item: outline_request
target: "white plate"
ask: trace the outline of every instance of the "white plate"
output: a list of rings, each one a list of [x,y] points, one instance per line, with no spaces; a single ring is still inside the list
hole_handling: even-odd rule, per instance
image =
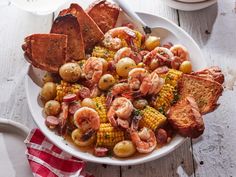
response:
[[[0,176],[11,177],[16,177],[14,176],[23,177],[28,177],[33,176],[26,157],[25,153],[26,147],[23,141],[27,136],[29,132],[28,128],[27,128],[21,124],[14,122],[10,120],[0,118],[0,152],[1,156],[0,161]]]
[[[188,3],[197,3],[206,1],[210,1],[208,0],[174,0],[177,1]]]
[[[218,1],[216,0],[210,0],[202,2],[196,3],[188,3],[180,2],[172,0],[161,0],[166,2],[165,3],[169,6],[169,7],[180,10],[187,11],[193,11],[203,9],[208,7],[216,3]]]
[[[65,3],[66,3],[66,0],[57,0],[53,2],[52,2],[48,0],[11,0],[9,1],[17,7],[23,10],[39,15],[44,15],[49,14],[55,11]]]
[[[57,135],[46,127],[44,123],[44,118],[42,112],[42,106],[38,97],[39,93],[41,89],[41,84],[42,71],[31,66],[29,70],[28,74],[25,79],[25,86],[29,108],[34,118],[34,120],[38,126],[51,141],[56,145],[65,151],[77,157],[88,161],[105,164],[118,165],[123,165],[121,166],[138,164],[157,159],[169,153],[174,150],[180,145],[184,142],[185,138],[178,135],[174,137],[172,141],[167,145],[160,149],[156,150],[149,154],[144,155],[131,158],[123,159],[104,157],[102,158],[96,157],[91,154],[81,151],[72,144],[67,142],[61,137]],[[195,69],[200,69],[206,67],[206,63],[203,57],[200,49],[191,37],[184,31],[176,25],[170,21],[166,19],[161,17],[143,13],[138,13],[143,20],[151,27],[159,26],[167,29],[171,31],[176,34],[178,38],[173,38],[174,41],[169,41],[175,44],[180,43],[186,46],[190,53],[192,62]],[[168,36],[164,36],[165,40],[172,39]],[[130,21],[126,19],[125,22]]]

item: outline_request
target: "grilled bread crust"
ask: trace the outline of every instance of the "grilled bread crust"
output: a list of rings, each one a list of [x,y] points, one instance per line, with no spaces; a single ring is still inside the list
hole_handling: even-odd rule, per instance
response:
[[[97,0],[89,6],[86,10],[86,11],[88,14],[95,22],[103,32],[104,33],[105,33],[109,30],[115,27],[119,15],[120,9],[120,8],[114,4],[109,2],[105,0]]]
[[[96,44],[103,40],[104,35],[102,31],[101,30],[90,16],[84,11],[82,7],[77,4],[73,4],[73,2],[68,9],[66,9],[62,10],[59,14],[59,16],[62,16],[67,14],[71,14],[77,17],[78,22],[79,22],[84,42],[85,51],[88,52],[90,52]]]
[[[67,53],[68,57],[67,59],[68,61],[75,60],[80,60],[85,58],[85,54],[84,45],[83,39],[79,23],[78,22],[76,17],[71,14],[67,14],[63,16],[58,16],[55,20],[53,24],[51,29],[51,33],[62,34],[64,34],[68,36],[68,44]]]
[[[190,96],[188,96],[178,102],[173,106],[170,109],[168,113],[168,121],[173,128],[181,135],[185,137],[197,138],[198,137],[203,133],[205,128],[203,120],[196,102],[194,98]]]
[[[58,72],[60,66],[66,63],[67,57],[67,36],[62,34],[34,34],[25,38],[25,42],[22,46],[22,48],[24,52],[25,58],[34,66],[43,70],[45,70],[49,72],[56,73]]]
[[[198,106],[201,114],[205,114],[214,111],[218,106],[217,102],[220,96],[222,95],[223,89],[222,85],[212,80],[207,79],[203,77],[196,76],[187,74],[183,74],[178,85],[180,96],[183,99],[190,95],[190,96],[194,96],[193,97],[197,103]]]
[[[193,75],[199,76],[200,77],[204,77],[204,78],[212,80],[217,82],[221,84],[223,84],[225,79],[224,80],[224,76],[221,70],[218,66],[213,66],[211,67],[210,67],[206,69],[199,71],[191,73]]]

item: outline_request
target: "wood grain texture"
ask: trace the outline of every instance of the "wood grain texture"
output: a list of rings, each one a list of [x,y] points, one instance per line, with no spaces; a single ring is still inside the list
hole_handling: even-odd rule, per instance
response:
[[[193,141],[193,148],[194,160],[192,157],[191,146],[191,142],[188,140],[176,150],[168,155],[155,161],[131,167],[104,166],[99,164],[88,163],[88,170],[98,177],[132,177],[178,177],[193,176],[202,177],[235,176],[236,172],[236,127],[235,120],[236,110],[235,108],[236,94],[234,87],[236,79],[236,62],[235,58],[236,54],[235,46],[236,42],[236,13],[235,0],[219,0],[218,4],[202,10],[193,12],[178,12],[166,6],[159,0],[128,0],[134,10],[163,16],[177,23],[179,22],[182,28],[186,30],[197,42],[201,47],[206,58],[208,65],[218,65],[222,67],[226,76],[226,90],[223,96],[220,100],[221,105],[216,112],[209,114],[205,116],[206,130],[201,138]],[[1,41],[0,46],[0,90],[0,117],[14,120],[24,124],[31,128],[35,126],[27,104],[23,80],[26,70],[27,65],[23,57],[23,53],[21,49],[21,45],[25,36],[32,33],[39,33],[48,32],[51,26],[52,19],[52,15],[44,16],[37,16],[20,10],[16,8],[7,1],[2,0],[0,4],[0,37]],[[83,7],[85,7],[94,0],[79,0]]]
[[[27,104],[25,91],[24,88],[24,77],[26,73],[27,65],[22,52],[21,46],[24,40],[24,37],[32,33],[48,32],[52,19],[52,15],[44,16],[36,16],[18,9],[11,4],[4,1],[7,3],[2,2],[0,9],[1,22],[0,23],[0,37],[1,41],[0,48],[0,68],[1,66],[0,75],[0,90],[1,88],[0,97],[0,117],[14,120],[24,124],[30,127],[35,126]]]
[[[235,46],[236,42],[236,21],[235,0],[219,0],[217,4],[202,10],[194,12],[179,12],[180,18],[180,24],[197,42],[201,47],[206,60],[209,66],[213,65],[217,65],[221,67],[226,76],[225,91],[223,95],[220,99],[220,107],[214,112],[205,116],[204,117],[206,128],[204,134],[200,139],[193,142],[193,150],[195,161],[196,175],[197,177],[206,176],[228,177],[235,176],[236,172],[236,129],[235,118],[236,112],[235,108],[236,94],[235,88],[236,74],[235,66],[236,62],[235,58],[236,54]]]

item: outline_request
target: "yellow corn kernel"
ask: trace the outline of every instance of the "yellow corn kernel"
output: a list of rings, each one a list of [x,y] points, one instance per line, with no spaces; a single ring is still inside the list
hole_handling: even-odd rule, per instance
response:
[[[58,84],[56,88],[57,94],[55,100],[60,101],[58,102],[62,102],[64,96],[70,93],[72,93],[77,94],[79,91],[81,87],[79,84],[72,84],[62,80],[60,84]]]
[[[93,48],[92,56],[94,57],[103,58],[108,61],[112,61],[114,57],[115,53],[115,52],[104,47],[99,46],[95,46],[94,50]]]
[[[154,131],[158,128],[164,125],[167,119],[166,117],[154,108],[150,107],[151,106],[146,106],[146,108],[141,111],[142,119],[140,121],[140,127],[146,127],[152,129]]]
[[[117,129],[114,127],[109,123],[101,123],[100,126],[99,131],[97,133],[97,141],[96,146],[101,147],[112,147],[119,142],[123,140],[124,140],[124,132],[121,130]]]
[[[98,113],[100,118],[100,122],[103,123],[104,123],[108,122],[107,115],[107,110],[105,102],[106,102],[106,98],[103,96],[99,96],[101,97],[97,97],[93,98],[93,100],[95,103],[95,108]]]

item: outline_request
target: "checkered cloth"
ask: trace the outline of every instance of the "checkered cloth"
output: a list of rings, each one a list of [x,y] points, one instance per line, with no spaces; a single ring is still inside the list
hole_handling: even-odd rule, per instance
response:
[[[94,177],[94,176],[85,172],[84,169],[86,165],[86,163],[77,158],[74,157],[63,151],[56,146],[51,143],[43,134],[39,129],[33,129],[29,134],[25,141],[25,143],[27,147],[26,154],[31,168],[34,176],[37,177]]]

